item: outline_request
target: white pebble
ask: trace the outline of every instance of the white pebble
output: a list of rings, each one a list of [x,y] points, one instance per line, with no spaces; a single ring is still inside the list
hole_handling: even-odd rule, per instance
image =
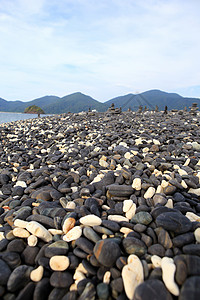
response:
[[[200,216],[197,215],[191,212],[187,212],[185,216],[192,222],[197,222],[195,221],[200,222]]]
[[[0,241],[4,239],[5,239],[4,232],[0,232]]]
[[[33,247],[37,245],[38,239],[35,235],[30,235],[27,240],[28,244],[28,245]]]
[[[78,239],[82,234],[82,228],[79,226],[75,226],[75,227],[68,231],[66,235],[63,236],[63,240],[68,242]]]
[[[39,266],[39,267],[35,269],[32,271],[31,271],[30,275],[30,279],[35,282],[39,282],[42,278],[43,276],[44,270],[43,266]]]
[[[167,257],[163,257],[161,261],[162,274],[162,278],[164,283],[166,287],[169,291],[172,294],[176,296],[180,295],[179,294],[179,290],[178,286],[175,281],[174,278],[175,273],[176,269],[176,267],[172,258]]]
[[[22,228],[14,228],[13,231],[13,235],[16,237],[24,238],[28,238],[30,235],[30,234],[26,229]]]
[[[157,256],[158,255],[153,255],[151,258],[152,263],[154,268],[161,267],[161,261],[162,261],[161,257]]]
[[[133,181],[132,185],[133,189],[137,190],[137,191],[141,190],[142,183],[141,178],[135,178]]]
[[[49,234],[56,235],[62,235],[63,233],[63,231],[61,230],[56,229],[52,228],[51,228],[47,230],[51,233]]]
[[[109,215],[108,218],[108,220],[119,222],[120,222],[124,221],[129,222],[129,219],[123,216],[119,215]]]
[[[91,214],[89,215],[85,215],[87,216],[82,217],[79,219],[80,223],[86,226],[96,226],[101,225],[102,221],[101,218],[98,217],[98,216]]]
[[[124,200],[123,203],[123,212],[125,212],[129,211],[129,210],[133,204],[133,201],[131,200]]]
[[[104,160],[100,159],[99,161],[99,165],[105,168],[106,168],[110,165]]]
[[[136,205],[134,202],[133,204],[129,210],[127,211],[125,215],[127,219],[131,220],[134,215],[135,215],[136,211]]]
[[[169,208],[173,208],[173,200],[172,199],[168,199],[166,204],[164,205]]]
[[[184,175],[188,175],[186,171],[182,169],[178,169],[178,171],[179,175],[183,176]]]
[[[200,243],[200,228],[197,228],[194,232],[195,238],[197,243]]]
[[[14,226],[21,228],[26,228],[26,227],[28,223],[29,222],[20,219],[16,219],[14,222]]]
[[[22,181],[17,181],[15,185],[14,186],[14,187],[19,186],[23,188],[27,188],[27,186],[26,182]]]
[[[154,196],[155,192],[156,191],[154,187],[149,187],[145,193],[144,196],[145,199],[150,198],[152,198]]]
[[[200,196],[200,188],[195,189],[191,188],[190,188],[188,192],[188,193],[192,193],[196,195]]]
[[[73,228],[75,224],[75,219],[70,217],[66,219],[65,220],[63,224],[62,229],[65,234],[67,234],[67,232]]]
[[[77,284],[82,280],[86,278],[86,276],[81,272],[76,270],[74,274],[73,279],[74,279],[76,284]]]
[[[68,257],[66,256],[61,255],[57,255],[52,257],[51,256],[49,263],[50,266],[52,270],[57,271],[62,271],[66,270],[69,266],[70,262]]]
[[[128,264],[123,267],[122,272],[122,276],[125,292],[128,299],[133,299],[136,287],[144,281],[143,267],[141,262],[139,258],[135,255],[131,255],[130,259],[129,257],[128,260]]]
[[[27,230],[34,235],[35,235],[39,238],[46,242],[48,242],[52,241],[52,236],[44,226],[43,226],[39,223],[35,221],[32,221],[28,223],[26,227]]]
[[[160,185],[159,184],[156,190],[156,194],[163,193],[163,187]]]
[[[103,283],[108,284],[110,283],[111,272],[109,271],[105,272],[105,273],[103,277]]]

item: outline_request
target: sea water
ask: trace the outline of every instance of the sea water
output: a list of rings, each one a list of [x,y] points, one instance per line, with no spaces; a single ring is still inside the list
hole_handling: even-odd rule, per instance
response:
[[[33,114],[19,113],[4,112],[0,112],[0,124],[14,121],[29,119],[36,118],[38,117],[37,114]],[[45,116],[49,116],[47,115],[41,115],[41,117]]]

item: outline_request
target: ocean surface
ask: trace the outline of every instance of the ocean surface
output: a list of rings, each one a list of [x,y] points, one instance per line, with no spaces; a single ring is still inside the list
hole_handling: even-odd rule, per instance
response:
[[[37,114],[32,114],[18,113],[2,112],[0,112],[0,124],[14,121],[28,119],[36,118],[38,117]],[[49,116],[47,115],[41,115],[41,117],[45,116]]]

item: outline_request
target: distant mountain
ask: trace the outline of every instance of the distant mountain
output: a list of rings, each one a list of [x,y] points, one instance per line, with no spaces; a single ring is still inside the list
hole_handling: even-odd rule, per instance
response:
[[[184,106],[185,107],[189,108],[194,102],[198,103],[198,107],[200,104],[200,99],[196,98],[191,98],[183,97],[175,93],[168,93],[158,90],[152,90],[137,94],[129,94],[127,95],[114,98],[106,102],[107,106],[110,106],[112,102],[113,103],[118,107],[122,107],[123,112],[129,108],[132,110],[137,110],[140,104],[144,108],[145,106],[151,110],[151,109],[155,109],[156,104],[158,106],[159,110],[164,110],[165,106],[167,106],[169,110],[174,109],[184,109]]]
[[[4,99],[0,98],[0,111],[7,112],[23,112],[29,106],[34,105],[38,106],[44,110],[46,114],[57,114],[69,112],[73,112],[88,111],[88,109],[95,109],[100,112],[106,111],[111,104],[114,103],[116,107],[121,107],[124,112],[129,108],[134,111],[138,109],[139,105],[145,106],[151,110],[155,108],[156,104],[160,110],[164,110],[167,105],[169,110],[174,109],[182,109],[186,106],[188,109],[195,101],[200,107],[200,99],[196,98],[186,98],[174,93],[168,93],[158,90],[151,90],[138,94],[129,94],[111,99],[103,103],[96,100],[89,96],[83,94],[79,92],[68,95],[61,98],[56,96],[46,96],[32,100],[32,101],[25,102],[17,100],[18,101],[8,101]]]

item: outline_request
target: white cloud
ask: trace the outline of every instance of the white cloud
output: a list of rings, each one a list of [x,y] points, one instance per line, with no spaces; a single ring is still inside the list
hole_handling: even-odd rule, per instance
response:
[[[59,0],[0,0],[0,55],[1,97],[11,100],[19,99],[26,100],[48,94],[54,94],[62,96],[71,92],[81,91],[90,95],[99,100],[105,100],[115,96],[129,92],[142,91],[154,88],[170,91],[199,85],[200,71],[200,62],[199,58],[200,46],[199,34],[200,24],[198,13],[200,9],[200,2],[196,0],[159,0],[136,1],[128,0]]]

